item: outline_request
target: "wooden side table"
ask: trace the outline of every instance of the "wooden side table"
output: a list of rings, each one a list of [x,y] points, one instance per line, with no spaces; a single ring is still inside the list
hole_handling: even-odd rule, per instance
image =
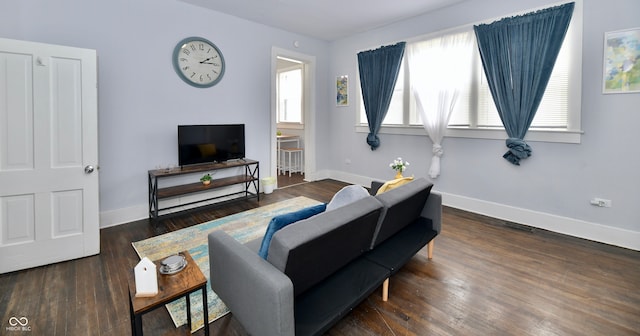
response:
[[[204,325],[205,335],[209,336],[208,319],[208,311],[206,287],[207,280],[188,252],[182,252],[188,264],[183,270],[175,274],[169,275],[159,274],[161,260],[153,262],[157,265],[158,279],[158,294],[152,297],[136,297],[135,275],[132,268],[128,274],[128,281],[132,335],[142,335],[142,315],[164,305],[182,297],[186,297],[187,318],[189,330],[191,330],[191,320],[190,301],[189,294],[202,290],[203,305],[204,313]]]

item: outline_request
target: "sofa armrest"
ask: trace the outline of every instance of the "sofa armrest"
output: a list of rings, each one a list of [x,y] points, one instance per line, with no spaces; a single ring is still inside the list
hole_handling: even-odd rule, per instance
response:
[[[421,216],[432,220],[433,229],[439,234],[441,233],[442,217],[442,198],[441,194],[432,191],[429,196],[425,205],[421,213]]]
[[[235,317],[250,335],[294,335],[295,331],[293,285],[289,278],[255,253],[221,230],[208,234],[211,288],[229,308]]]

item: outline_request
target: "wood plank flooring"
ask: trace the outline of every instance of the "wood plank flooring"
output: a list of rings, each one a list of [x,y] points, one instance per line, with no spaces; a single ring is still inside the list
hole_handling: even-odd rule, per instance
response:
[[[277,175],[277,179],[278,187],[281,188],[295,185],[306,182],[304,180],[305,175],[301,173],[292,173],[290,177],[286,171],[283,175],[279,174]]]
[[[513,225],[497,220],[445,207],[443,215],[443,232],[435,241],[434,259],[428,260],[424,249],[390,280],[390,301],[382,302],[378,290],[329,331],[327,335],[640,335],[640,252],[624,249],[535,229]],[[0,335],[130,335],[126,272],[138,262],[131,242],[300,195],[326,202],[345,184],[338,181],[324,180],[280,189],[262,197],[259,203],[253,199],[163,220],[155,228],[146,219],[101,230],[101,255],[0,275]],[[143,316],[143,327],[146,335],[188,335],[186,327],[175,328],[166,310],[161,308]],[[247,335],[231,314],[209,325],[211,335]],[[28,317],[30,331],[20,332],[8,330],[10,317]],[[202,329],[195,335],[204,335]]]

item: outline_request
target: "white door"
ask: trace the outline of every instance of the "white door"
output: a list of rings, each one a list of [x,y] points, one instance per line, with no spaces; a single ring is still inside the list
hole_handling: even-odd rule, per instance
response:
[[[99,248],[97,110],[97,83],[96,52],[91,50],[4,39],[0,39],[0,273],[8,272],[91,255],[99,254]]]

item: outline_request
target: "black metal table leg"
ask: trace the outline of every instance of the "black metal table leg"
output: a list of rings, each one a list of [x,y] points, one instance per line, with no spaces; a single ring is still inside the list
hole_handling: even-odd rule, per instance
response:
[[[142,329],[142,315],[136,315],[135,318],[135,335],[140,336],[144,335],[143,334]]]
[[[131,297],[131,295],[129,292],[129,303],[130,313],[131,331],[133,336],[135,336],[137,335],[136,330],[136,318],[133,309]]]
[[[205,332],[205,336],[209,336],[208,315],[208,308],[207,295],[207,291],[206,282],[202,289],[204,316],[203,314]]]
[[[191,312],[190,294],[188,294],[187,293],[186,298],[187,317],[188,326],[190,333],[192,329]]]

